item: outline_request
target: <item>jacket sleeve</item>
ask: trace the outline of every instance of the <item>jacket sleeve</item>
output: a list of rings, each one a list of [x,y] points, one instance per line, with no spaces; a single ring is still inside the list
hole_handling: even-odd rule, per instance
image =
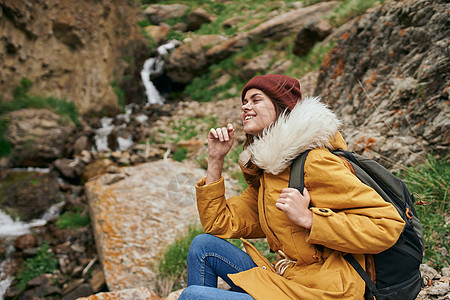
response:
[[[398,213],[394,206],[387,202],[371,188],[363,183],[352,173],[351,168],[340,157],[333,155],[328,150],[311,152],[307,159],[305,166],[305,185],[310,192],[313,215],[313,224],[306,242],[314,244],[320,244],[332,249],[348,253],[365,254],[374,254],[384,251],[396,243],[403,229],[405,223]]]
[[[221,238],[260,238],[265,237],[259,222],[258,211],[258,190],[249,186],[241,195],[231,197],[225,200],[225,186],[223,176],[218,181],[205,185],[205,177],[196,183],[197,204],[200,220],[205,232]]]

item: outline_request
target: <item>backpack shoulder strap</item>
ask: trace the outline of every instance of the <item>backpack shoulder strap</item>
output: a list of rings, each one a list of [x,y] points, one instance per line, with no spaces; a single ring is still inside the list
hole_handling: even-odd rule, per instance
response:
[[[304,167],[307,156],[310,151],[311,150],[307,150],[299,155],[298,157],[294,159],[291,165],[289,181],[289,183],[288,187],[292,188],[296,188],[303,196],[304,182]]]
[[[362,278],[365,281],[367,289],[369,289],[373,296],[378,296],[379,292],[375,284],[370,278],[369,276],[358,262],[354,257],[352,254],[345,254],[343,257],[357,272]]]

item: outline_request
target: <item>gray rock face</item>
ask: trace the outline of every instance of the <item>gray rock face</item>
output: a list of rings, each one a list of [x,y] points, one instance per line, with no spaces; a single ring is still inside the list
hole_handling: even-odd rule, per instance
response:
[[[13,157],[12,161],[15,166],[29,166],[42,167],[49,166],[50,162],[62,156],[66,138],[74,129],[73,123],[68,123],[61,121],[59,116],[49,110],[43,109],[23,109],[9,113],[6,117],[9,124],[6,134],[7,138],[13,144]]]
[[[450,136],[450,125],[448,99],[450,59],[448,44],[450,40],[450,31],[447,13],[450,7],[446,1],[432,1],[421,0],[413,2],[403,2],[387,4],[363,16],[336,40],[336,45],[328,55],[321,66],[316,93],[322,96],[344,122],[343,132],[352,149],[380,159],[384,165],[395,168],[414,162],[419,162],[425,153],[432,151],[436,154],[447,152]]]

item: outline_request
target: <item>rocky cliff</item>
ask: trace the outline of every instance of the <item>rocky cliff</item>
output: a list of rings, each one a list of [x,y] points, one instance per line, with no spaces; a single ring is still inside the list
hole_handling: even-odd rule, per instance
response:
[[[402,165],[422,162],[425,153],[447,154],[450,140],[449,97],[450,71],[450,54],[449,50],[450,30],[448,23],[449,1],[433,1],[421,0],[412,2],[392,2],[360,17],[345,31],[335,37],[336,45],[325,59],[321,66],[316,90],[331,106],[344,122],[343,132],[351,148],[381,160],[386,166],[398,168]]]
[[[148,54],[146,43],[137,24],[143,17],[141,9],[136,2],[121,0],[117,1],[107,0],[95,1],[4,0],[0,1],[0,89],[4,101],[11,100],[13,90],[24,76],[33,82],[31,94],[56,97],[75,102],[81,114],[105,112],[109,109],[117,110],[118,99],[111,85],[115,81],[120,81],[125,73],[135,77],[135,63],[142,65],[143,56]]]

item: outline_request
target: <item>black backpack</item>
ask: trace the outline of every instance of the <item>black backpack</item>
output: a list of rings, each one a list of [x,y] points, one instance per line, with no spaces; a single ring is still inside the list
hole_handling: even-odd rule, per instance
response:
[[[345,254],[345,258],[355,269],[364,280],[366,285],[365,299],[393,299],[404,300],[415,299],[424,285],[419,269],[423,255],[423,234],[421,225],[414,207],[414,197],[408,190],[405,183],[375,161],[355,153],[343,150],[330,151],[336,155],[343,157],[351,164],[359,180],[374,189],[383,199],[394,206],[405,221],[405,226],[396,244],[383,252],[373,255],[375,265],[376,279],[375,284],[361,266],[351,254]],[[302,193],[304,186],[304,166],[309,150],[299,155],[292,163],[290,174],[289,187],[296,188]]]

